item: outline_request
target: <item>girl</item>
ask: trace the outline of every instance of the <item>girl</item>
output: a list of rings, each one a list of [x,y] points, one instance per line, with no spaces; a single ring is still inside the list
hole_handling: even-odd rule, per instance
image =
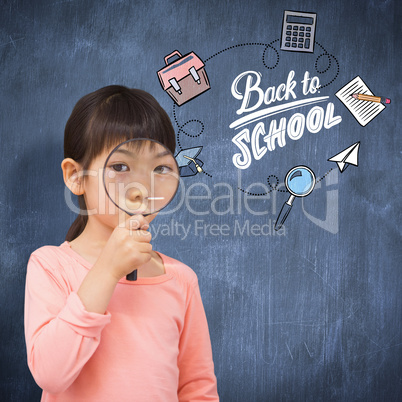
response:
[[[25,332],[29,367],[38,385],[43,389],[42,401],[152,401],[217,401],[218,397],[208,328],[195,273],[182,263],[152,250],[151,235],[147,230],[155,214],[145,217],[138,215],[131,217],[112,207],[98,178],[92,173],[102,171],[107,155],[118,144],[130,138],[147,138],[159,141],[174,152],[175,146],[175,134],[168,116],[153,97],[144,91],[118,86],[109,86],[84,96],[76,105],[65,127],[65,158],[62,163],[64,181],[73,194],[77,194],[82,212],[67,232],[66,241],[59,246],[44,246],[32,253],[27,268],[25,314]],[[138,268],[138,280],[131,282],[125,278],[134,268]],[[124,225],[120,225],[123,214],[125,220]]]

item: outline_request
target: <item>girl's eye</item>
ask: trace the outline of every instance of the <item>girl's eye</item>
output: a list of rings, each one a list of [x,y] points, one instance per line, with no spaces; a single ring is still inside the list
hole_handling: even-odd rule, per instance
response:
[[[125,172],[129,170],[127,165],[121,164],[115,164],[111,166],[112,169],[117,172]]]
[[[154,170],[155,173],[160,174],[166,174],[170,172],[171,170],[171,168],[167,166],[162,165],[157,167]]]

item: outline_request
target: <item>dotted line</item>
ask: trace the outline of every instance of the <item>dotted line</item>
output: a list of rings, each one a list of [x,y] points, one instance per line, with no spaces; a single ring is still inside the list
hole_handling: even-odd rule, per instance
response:
[[[272,69],[276,68],[279,63],[279,52],[271,45],[274,43],[279,41],[281,39],[276,39],[268,44],[264,43],[257,42],[240,44],[234,45],[224,49],[216,53],[204,60],[204,63],[206,63],[213,58],[229,50],[235,49],[240,47],[251,46],[263,46],[265,47],[264,51],[262,55],[262,62],[264,66],[268,69]],[[268,66],[265,60],[265,58],[266,52],[268,48],[271,48],[276,54],[276,61],[273,67],[269,66]]]
[[[173,114],[174,120],[176,124],[176,125],[180,127],[180,126],[177,119],[176,112],[176,105],[177,104],[173,103]]]
[[[268,191],[270,192],[260,193],[253,193],[245,190],[239,187],[238,188],[239,190],[248,195],[255,196],[261,196],[266,195],[272,191],[274,190]]]
[[[192,138],[196,138],[200,136],[203,132],[205,127],[201,120],[193,119],[191,120],[189,120],[179,127],[179,131]],[[192,135],[192,134],[187,133],[184,129],[184,128],[188,123],[192,123],[190,122],[195,122],[200,124],[201,126],[201,131],[197,134]]]
[[[272,189],[268,191],[263,193],[253,193],[245,190],[239,187],[237,189],[248,195],[255,196],[263,196],[268,194],[274,191],[282,192],[286,193],[288,191],[286,190],[282,190],[277,188],[279,181],[278,177],[275,175],[269,175],[267,178],[267,182],[268,184],[271,188]],[[276,182],[275,184],[271,183],[270,179],[272,178],[275,178]]]
[[[316,71],[320,74],[324,74],[325,73],[330,69],[332,64],[330,55],[325,53],[323,53],[319,55],[315,62],[315,67]],[[323,56],[328,56],[328,66],[325,70],[321,71],[318,70],[318,63],[319,59]]]
[[[279,180],[277,176],[275,175],[269,175],[267,179],[268,185],[274,190],[280,192],[287,192],[287,190],[285,190],[277,189],[278,183],[279,185]],[[270,182],[270,178],[275,178],[276,182],[276,184],[274,185]]]
[[[182,145],[181,147],[179,132],[180,134],[180,126],[177,119],[176,112],[176,105],[177,104],[173,103],[173,114],[174,120],[176,124],[179,128],[179,130],[176,134],[177,143],[179,147],[179,150],[182,150]]]
[[[316,184],[323,180],[333,169],[334,171],[334,168],[331,168],[328,172],[324,174],[325,175],[320,178],[316,180]]]
[[[204,125],[200,120],[193,119],[188,121],[181,126],[179,125],[176,114],[176,108],[174,103],[173,105],[173,112],[174,120],[179,129],[176,136],[177,136],[177,142],[180,150],[182,150],[182,147],[180,141],[180,133],[182,132],[186,135],[190,137],[195,138],[201,135],[204,131],[205,126]],[[182,128],[187,124],[191,122],[197,122],[201,124],[201,130],[199,134],[193,135],[189,134]],[[203,170],[202,173],[206,175],[211,178],[213,176]]]
[[[208,61],[217,56],[221,54],[226,51],[241,47],[248,46],[268,46],[267,44],[263,43],[259,43],[255,42],[257,43],[247,43],[234,45],[224,49],[216,53],[204,60],[204,63],[208,62]]]
[[[271,42],[265,47],[262,58],[263,65],[268,69],[275,69],[279,63],[279,52],[275,48],[271,46],[272,44],[278,41],[279,43],[279,39],[277,39]],[[273,67],[269,67],[265,62],[265,55],[268,48],[270,48],[275,51],[276,55],[276,62],[274,66]]]
[[[180,140],[180,133],[183,133],[189,137],[194,138],[196,138],[203,134],[205,127],[205,126],[203,122],[197,119],[192,119],[187,121],[182,125],[179,124],[176,113],[176,105],[177,104],[173,103],[173,114],[174,120],[179,129],[176,135],[177,141],[180,151],[182,148]],[[195,122],[200,124],[201,126],[201,131],[197,134],[191,134],[185,131],[184,127],[191,122]]]
[[[320,88],[323,88],[330,85],[331,84],[336,80],[339,74],[340,70],[339,63],[336,57],[333,55],[327,52],[327,51],[321,44],[316,41],[315,40],[315,44],[316,44],[321,47],[321,49],[325,52],[318,56],[315,62],[315,69],[319,74],[323,74],[327,72],[331,67],[332,64],[331,59],[335,60],[337,70],[335,75],[333,79],[326,84],[325,85],[321,85]],[[318,70],[318,63],[320,59],[323,55],[328,57],[328,67],[324,70],[322,71]]]

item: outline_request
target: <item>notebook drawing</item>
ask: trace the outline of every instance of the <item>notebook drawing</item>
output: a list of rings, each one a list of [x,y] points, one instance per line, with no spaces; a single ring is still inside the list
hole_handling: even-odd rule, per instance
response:
[[[370,102],[371,101],[357,100],[351,96],[356,93],[368,95],[374,95],[360,77],[358,76],[343,87],[335,94],[357,120],[361,126],[365,126],[386,108],[382,103]]]

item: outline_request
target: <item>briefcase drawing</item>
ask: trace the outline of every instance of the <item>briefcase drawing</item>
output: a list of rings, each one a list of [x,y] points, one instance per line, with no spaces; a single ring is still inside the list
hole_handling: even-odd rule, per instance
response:
[[[159,80],[163,89],[165,90],[178,106],[180,106],[185,103],[210,89],[209,79],[205,70],[203,61],[193,52],[187,54],[182,56],[180,52],[176,50],[164,58],[166,66],[157,72]],[[179,58],[169,64],[169,59],[175,56]]]

